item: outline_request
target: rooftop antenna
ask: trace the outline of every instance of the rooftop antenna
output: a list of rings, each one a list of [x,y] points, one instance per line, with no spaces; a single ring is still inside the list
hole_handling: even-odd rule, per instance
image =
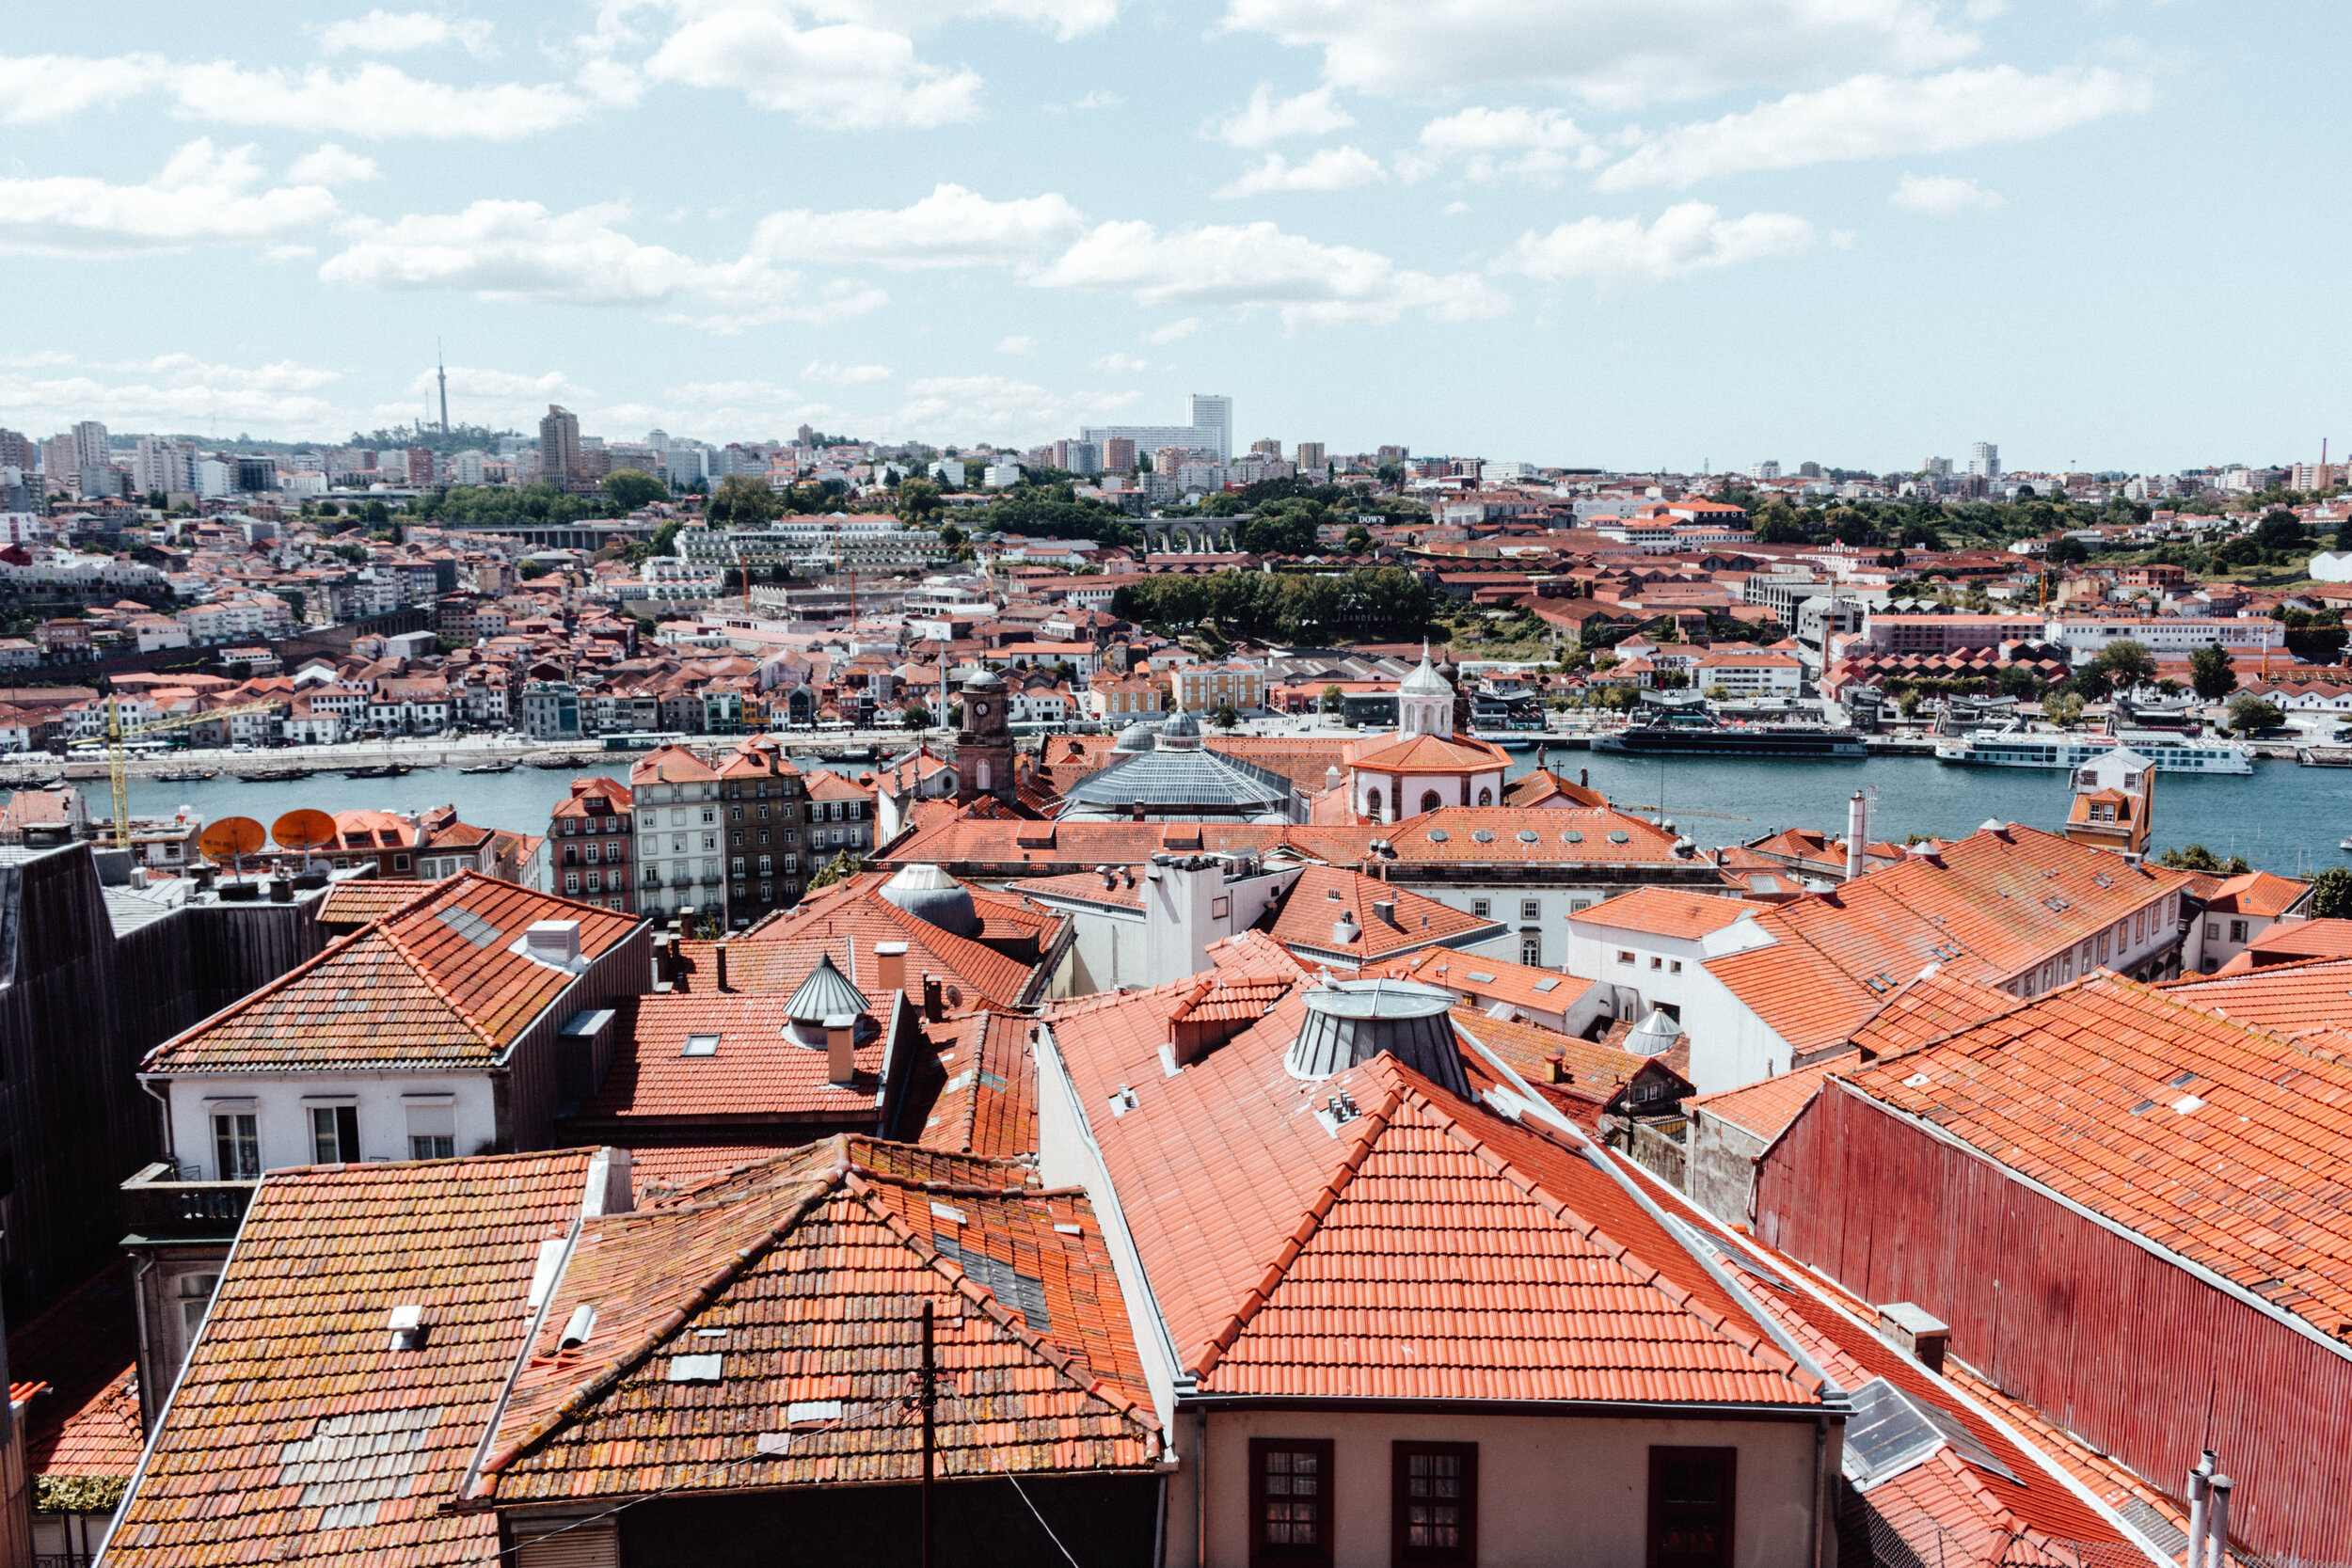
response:
[[[439,433],[445,437],[449,433],[449,420],[447,401],[446,372],[440,340],[437,337],[437,376],[439,403]]]

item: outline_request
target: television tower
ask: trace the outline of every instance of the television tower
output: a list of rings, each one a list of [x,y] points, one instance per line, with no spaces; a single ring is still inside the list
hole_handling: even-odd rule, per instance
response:
[[[437,373],[439,400],[439,431],[445,437],[449,433],[449,423],[447,401],[446,372],[439,341],[437,338]]]

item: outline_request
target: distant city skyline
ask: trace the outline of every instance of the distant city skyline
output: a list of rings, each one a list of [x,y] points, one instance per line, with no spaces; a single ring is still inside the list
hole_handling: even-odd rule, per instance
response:
[[[2307,188],[2343,141],[2331,93],[2352,17],[2125,1],[2049,8],[1982,0],[1475,1],[1445,11],[1376,0],[1337,13],[1304,0],[1212,0],[1155,8],[1089,0],[900,8],[847,0],[803,14],[771,0],[655,0],[287,14],[246,0],[199,12],[129,0],[94,30],[70,12],[26,13],[0,55],[0,241],[21,311],[0,371],[0,424],[47,436],[87,419],[122,430],[324,438],[439,416],[444,353],[449,419],[529,431],[552,402],[596,431],[686,430],[711,441],[780,436],[803,423],[892,441],[1041,443],[1093,426],[1171,420],[1191,387],[1234,397],[1233,449],[1265,436],[1624,470],[1742,469],[1769,457],[1888,469],[1995,433],[2010,468],[2128,470],[2310,460],[2334,422],[2335,387],[2313,325],[2330,318],[2344,215]],[[2293,214],[2291,243],[2257,243],[2232,214]]]

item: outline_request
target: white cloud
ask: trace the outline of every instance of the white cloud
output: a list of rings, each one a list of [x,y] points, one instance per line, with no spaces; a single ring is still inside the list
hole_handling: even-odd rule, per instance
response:
[[[790,388],[759,380],[735,380],[731,381],[692,383],[666,389],[663,396],[678,403],[698,406],[728,404],[780,405],[800,402],[800,395]]]
[[[613,226],[628,215],[620,204],[599,204],[559,214],[533,201],[482,200],[454,214],[410,214],[389,223],[364,218],[348,223],[349,246],[323,265],[319,275],[327,282],[374,289],[451,289],[469,291],[485,299],[597,306],[668,307],[663,318],[723,331],[785,320],[821,322],[876,308],[885,300],[880,291],[850,283],[836,284],[814,301],[800,295],[797,277],[753,256],[718,263],[700,262],[662,246],[642,244]]]
[[[1203,325],[1199,317],[1186,317],[1146,333],[1145,341],[1156,345],[1164,345],[1175,342],[1200,330]]]
[[[1288,136],[1320,136],[1356,124],[1356,118],[1331,101],[1331,88],[1321,87],[1294,98],[1276,99],[1273,88],[1262,81],[1245,104],[1223,119],[1200,127],[1200,134],[1238,147],[1269,147]]]
[[[496,52],[491,41],[494,29],[489,22],[477,19],[452,19],[422,11],[393,13],[375,8],[363,17],[329,23],[320,33],[321,51],[329,54],[351,52],[373,54],[400,53],[455,44],[478,57],[488,57]]]
[[[1494,266],[1495,271],[1517,273],[1553,282],[1587,277],[1604,286],[1653,283],[1692,273],[1803,253],[1816,244],[1816,232],[1804,219],[1788,214],[1756,213],[1727,220],[1711,205],[1691,201],[1668,209],[1645,229],[1638,218],[1610,219],[1591,217],[1559,225],[1548,234],[1526,233]]]
[[[996,375],[927,377],[909,384],[910,401],[885,419],[887,426],[904,437],[942,442],[989,440],[1025,444],[1066,434],[1086,419],[1121,412],[1136,404],[1138,394],[1086,392],[1059,396],[1039,386]]]
[[[1124,101],[1118,93],[1098,89],[1087,93],[1071,105],[1073,109],[1084,111],[1111,108],[1120,106]]]
[[[1214,194],[1220,198],[1235,198],[1269,192],[1291,191],[1334,191],[1354,188],[1387,179],[1377,160],[1354,146],[1320,149],[1301,164],[1293,166],[1279,152],[1267,152],[1263,162]]]
[[[208,137],[183,145],[155,176],[137,185],[114,185],[94,178],[72,176],[0,180],[0,249],[57,254],[102,254],[151,249],[174,249],[205,243],[266,241],[323,225],[338,214],[332,192],[313,183],[267,188],[253,148],[217,149]]]
[[[1565,88],[1592,104],[1623,109],[1656,101],[1696,98],[1747,83],[1805,83],[1858,69],[1918,70],[1947,65],[1975,50],[1977,38],[1945,25],[1937,0],[1457,0],[1442,6],[1418,0],[1228,0],[1224,27],[1267,34],[1286,45],[1322,50],[1324,79],[1336,87],[1394,94],[1467,89],[1496,83],[1528,83]]]
[[[1102,356],[1091,362],[1091,368],[1116,374],[1136,374],[1151,369],[1147,360],[1121,352],[1114,352]]]
[[[877,364],[845,364],[830,361],[812,361],[803,372],[814,380],[842,386],[869,384],[890,379],[893,373],[889,367]]]
[[[1972,211],[1989,211],[2004,205],[2005,199],[1999,193],[1981,188],[1974,179],[1947,176],[1922,176],[1905,172],[1887,199],[1894,205],[1933,216],[1950,216]]]
[[[723,4],[694,8],[645,63],[644,71],[653,78],[693,87],[739,90],[757,107],[789,114],[805,123],[830,129],[929,128],[977,117],[981,78],[968,68],[950,71],[916,59],[913,40],[901,33],[850,21],[803,27],[788,8],[762,4]]]
[[[53,55],[0,57],[0,123],[33,123],[64,118],[89,107],[116,103],[149,89],[170,69],[162,55],[138,54],[121,56],[96,58]]]
[[[41,365],[0,370],[0,424],[61,428],[75,420],[97,419],[121,428],[187,431],[205,428],[211,421],[294,437],[331,437],[348,434],[354,425],[346,413],[317,394],[339,380],[339,372],[286,360],[257,366],[213,365],[178,353],[138,362],[87,365],[69,372],[70,356],[43,356]]]
[[[752,245],[754,253],[776,261],[877,264],[895,269],[1008,264],[1032,260],[1069,241],[1084,228],[1082,215],[1059,194],[994,202],[959,185],[944,182],[923,198],[903,209],[867,209],[825,213],[799,210],[774,213],[759,223]]]
[[[1015,335],[1003,338],[997,345],[999,352],[1010,355],[1024,356],[1030,356],[1035,352],[1036,341],[1034,337]]]
[[[373,160],[348,151],[339,144],[326,143],[294,162],[289,169],[288,178],[295,182],[329,186],[372,181],[380,178],[380,171]]]
[[[1417,179],[1450,163],[1459,162],[1464,177],[1478,183],[1510,177],[1552,184],[1566,169],[1594,167],[1604,156],[1599,143],[1559,109],[1476,106],[1427,122],[1421,131],[1415,150],[1397,159],[1398,171],[1408,180]]]
[[[1307,325],[1389,322],[1412,309],[1440,320],[1458,321],[1500,314],[1510,309],[1508,299],[1483,280],[1468,275],[1438,277],[1399,269],[1385,256],[1349,246],[1328,245],[1281,231],[1271,222],[1191,228],[1163,233],[1146,221],[1102,223],[1036,277],[1041,286],[1119,290],[1148,305],[1200,305],[1277,309],[1290,330]]]
[[[1795,93],[1754,110],[1671,129],[1602,171],[1595,183],[1607,191],[1662,184],[1686,187],[1703,179],[1736,172],[1970,149],[1992,143],[2044,137],[2102,118],[2146,109],[2154,100],[2151,83],[2104,68],[2062,70],[2037,77],[2006,65],[1954,71],[1919,80],[1864,74],[1816,92]]]
[[[342,78],[317,66],[298,75],[277,68],[249,70],[226,61],[176,67],[165,83],[184,117],[230,123],[379,139],[411,137],[510,140],[573,124],[591,112],[591,101],[560,85],[495,84],[462,87],[418,79],[391,66],[370,61]]]

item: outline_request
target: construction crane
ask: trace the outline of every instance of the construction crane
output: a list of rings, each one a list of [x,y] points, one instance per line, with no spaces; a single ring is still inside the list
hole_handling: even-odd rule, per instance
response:
[[[72,742],[76,747],[106,746],[108,753],[115,841],[118,847],[130,848],[132,841],[127,798],[127,756],[123,742],[142,736],[270,710],[281,705],[277,701],[262,701],[211,709],[203,712],[163,719],[125,729],[121,724],[116,697],[109,693],[106,708],[106,728],[103,736]]]

